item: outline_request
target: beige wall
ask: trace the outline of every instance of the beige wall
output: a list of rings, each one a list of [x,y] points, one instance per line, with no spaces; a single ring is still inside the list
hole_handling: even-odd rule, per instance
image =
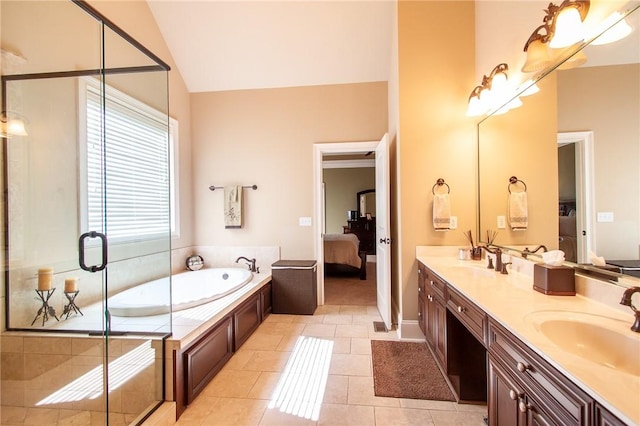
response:
[[[563,131],[594,131],[594,154],[595,212],[614,212],[614,222],[596,223],[596,246],[590,249],[608,259],[637,259],[640,239],[640,126],[637,121],[640,116],[640,105],[637,98],[640,93],[640,64],[580,68],[558,72],[558,95],[559,107],[558,130]]]
[[[280,246],[282,259],[315,259],[314,227],[300,227],[298,218],[313,216],[313,144],[321,142],[345,142],[378,140],[387,130],[387,82],[372,83],[221,92],[197,93],[191,95],[193,142],[193,187],[194,229],[198,229],[193,241],[197,245],[236,246]],[[224,229],[222,191],[209,191],[209,185],[233,185],[258,185],[257,191],[247,190],[244,194],[244,225],[242,229]]]
[[[399,241],[393,249],[401,250],[398,275],[401,289],[401,319],[417,320],[417,265],[415,259],[415,247],[421,245],[459,245],[466,241],[461,231],[476,228],[476,203],[474,121],[465,116],[468,96],[474,85],[474,1],[433,1],[423,2],[401,1],[398,6],[399,97],[399,123],[397,153],[399,196]],[[451,212],[458,217],[459,230],[435,232],[432,225],[432,187],[438,178],[442,178],[451,186]]]
[[[323,170],[323,179],[325,186],[325,220],[326,222],[325,233],[330,234],[339,234],[343,233],[343,226],[347,226],[347,210],[358,210],[356,198],[357,192],[369,189],[375,189],[375,168],[368,167],[366,168],[327,168]],[[375,215],[375,210],[370,210],[374,217]]]

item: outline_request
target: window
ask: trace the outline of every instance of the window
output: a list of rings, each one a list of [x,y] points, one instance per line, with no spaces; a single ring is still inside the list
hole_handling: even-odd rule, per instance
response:
[[[80,87],[80,112],[81,142],[80,146],[81,196],[81,221],[82,231],[106,231],[110,242],[128,242],[163,237],[171,230],[172,235],[178,235],[177,222],[176,159],[174,154],[177,150],[178,122],[172,119],[167,123],[166,115],[108,86],[105,91],[104,108],[105,142],[102,144],[102,96],[99,82],[92,79],[82,79]]]

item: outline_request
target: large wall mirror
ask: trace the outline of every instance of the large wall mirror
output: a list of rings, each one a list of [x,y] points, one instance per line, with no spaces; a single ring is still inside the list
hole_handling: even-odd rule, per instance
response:
[[[587,55],[587,62],[580,67],[567,69],[560,63],[550,67],[537,82],[541,92],[522,98],[523,106],[505,114],[488,116],[478,124],[478,186],[479,203],[478,234],[482,242],[488,230],[499,230],[494,244],[520,252],[543,245],[550,249],[563,249],[568,264],[588,270],[591,263],[590,252],[610,263],[618,263],[624,268],[610,274],[607,267],[600,269],[610,281],[630,281],[636,285],[640,266],[640,92],[640,5],[636,2],[624,14],[633,31],[628,37],[614,43],[603,45],[588,44],[580,53]],[[508,198],[510,189],[523,190],[526,184],[528,223],[526,230],[513,230],[509,225]],[[498,229],[500,219],[506,219],[506,229]],[[519,182],[515,188],[508,180],[515,176]]]

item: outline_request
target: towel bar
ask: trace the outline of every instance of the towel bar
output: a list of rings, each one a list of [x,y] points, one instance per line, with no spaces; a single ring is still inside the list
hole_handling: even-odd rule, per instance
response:
[[[225,187],[223,186],[213,186],[215,185],[209,186],[209,188],[212,192],[213,191],[217,189],[222,189]],[[242,186],[242,188],[249,188],[255,190],[257,190],[257,185],[245,185],[247,186]]]

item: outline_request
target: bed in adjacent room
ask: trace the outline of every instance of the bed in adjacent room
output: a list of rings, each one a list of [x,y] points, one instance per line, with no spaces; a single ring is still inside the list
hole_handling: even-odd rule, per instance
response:
[[[326,234],[323,239],[324,249],[324,259],[325,273],[329,275],[346,274],[359,274],[361,280],[366,280],[366,252],[359,252],[360,241],[356,235],[348,233],[349,234]]]

